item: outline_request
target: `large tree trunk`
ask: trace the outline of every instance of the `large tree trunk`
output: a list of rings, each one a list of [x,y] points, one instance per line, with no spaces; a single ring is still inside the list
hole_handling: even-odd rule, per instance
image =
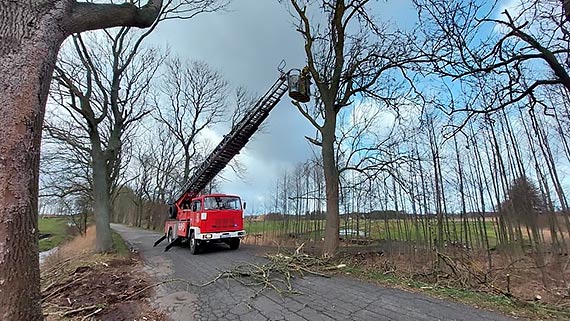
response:
[[[120,25],[147,27],[155,20],[162,5],[162,0],[152,0],[140,10],[134,5],[120,5],[81,3],[69,0],[2,1],[0,12],[0,120],[1,135],[0,140],[0,320],[21,321],[43,320],[40,301],[37,214],[40,143],[42,126],[49,87],[59,48],[65,37],[71,33]]]
[[[109,218],[111,217],[110,189],[107,171],[107,162],[98,144],[98,139],[97,142],[92,142],[93,149],[92,153],[93,169],[93,185],[94,207],[94,211],[96,227],[96,252],[100,253],[104,252],[108,252],[112,250],[113,246],[110,227],[110,222]]]
[[[323,256],[333,256],[337,250],[339,245],[339,226],[340,222],[339,215],[339,174],[334,151],[334,144],[336,124],[336,115],[335,117],[327,118],[327,122],[321,131],[322,135],[322,150],[323,164],[326,188],[326,202],[327,206],[326,213],[325,239],[323,249]]]
[[[0,77],[0,117],[1,133],[0,142],[0,320],[21,321],[43,320],[40,302],[38,250],[37,205],[40,144],[42,125],[49,86],[59,47],[65,36],[61,30],[56,28],[56,23],[63,13],[62,7],[56,10],[41,1],[34,1],[26,6],[19,2],[2,2],[0,13],[0,68],[2,77]]]

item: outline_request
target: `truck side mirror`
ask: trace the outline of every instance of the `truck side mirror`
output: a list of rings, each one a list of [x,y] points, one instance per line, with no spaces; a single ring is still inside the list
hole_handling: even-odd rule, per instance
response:
[[[243,210],[245,210],[247,206],[247,203],[245,202],[243,202]]]

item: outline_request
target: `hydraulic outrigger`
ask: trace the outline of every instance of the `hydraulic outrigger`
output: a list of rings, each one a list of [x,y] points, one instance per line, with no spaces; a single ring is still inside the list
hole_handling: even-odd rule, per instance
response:
[[[190,239],[192,249],[192,242],[196,242],[196,235],[203,235],[204,228],[199,225],[201,221],[198,214],[194,219],[188,206],[200,200],[194,200],[207,185],[231,160],[246,144],[284,95],[288,91],[291,98],[300,102],[308,102],[310,98],[309,88],[310,80],[307,70],[292,69],[287,72],[282,71],[278,79],[250,110],[230,131],[197,169],[183,187],[176,201],[169,204],[169,218],[166,222],[164,235],[153,244],[156,246],[168,237],[170,243],[165,247],[166,251],[184,239]],[[241,231],[231,236],[236,240],[239,247],[239,238],[245,236],[245,231]],[[206,220],[207,214],[204,207],[199,211],[202,216],[202,222]],[[243,218],[240,214],[241,224],[232,224],[236,226],[243,226]],[[222,238],[226,233],[229,238],[229,232],[220,234]],[[220,194],[218,197],[224,196]]]

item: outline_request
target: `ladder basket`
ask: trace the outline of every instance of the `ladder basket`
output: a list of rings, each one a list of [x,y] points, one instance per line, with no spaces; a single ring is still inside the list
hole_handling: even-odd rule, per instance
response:
[[[308,74],[297,69],[294,69],[289,72],[288,78],[289,96],[293,99],[297,101],[305,103],[310,101],[310,78]]]

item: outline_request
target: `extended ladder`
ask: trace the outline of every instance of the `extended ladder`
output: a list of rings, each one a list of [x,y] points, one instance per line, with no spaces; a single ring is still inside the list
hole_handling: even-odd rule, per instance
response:
[[[254,106],[232,129],[230,133],[226,135],[218,145],[198,168],[186,183],[177,199],[185,198],[190,199],[196,197],[219,172],[230,162],[233,157],[239,153],[259,127],[267,117],[269,113],[277,104],[288,89],[287,78],[289,73],[283,73],[268,91]]]

